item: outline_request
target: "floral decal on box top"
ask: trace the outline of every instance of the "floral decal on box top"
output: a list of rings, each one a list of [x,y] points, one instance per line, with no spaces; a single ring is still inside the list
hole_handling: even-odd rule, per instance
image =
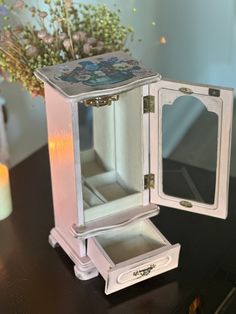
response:
[[[59,76],[54,77],[57,80],[61,80],[61,81],[73,84],[82,82],[84,85],[93,86],[100,86],[114,84],[129,80],[138,75],[142,75],[149,74],[149,70],[140,67],[138,61],[134,60],[124,60],[117,57],[111,57],[106,60],[99,58],[95,61],[82,61],[78,62],[78,66],[71,70],[65,67],[61,69],[64,73]]]

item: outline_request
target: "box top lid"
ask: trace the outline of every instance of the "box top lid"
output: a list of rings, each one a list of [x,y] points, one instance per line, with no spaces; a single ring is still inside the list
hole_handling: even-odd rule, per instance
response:
[[[44,82],[49,84],[67,98],[78,100],[105,95],[110,95],[127,91],[136,87],[160,80],[161,76],[155,72],[147,68],[126,53],[122,52],[113,52],[78,60],[67,62],[63,64],[50,66],[36,70],[35,75]]]

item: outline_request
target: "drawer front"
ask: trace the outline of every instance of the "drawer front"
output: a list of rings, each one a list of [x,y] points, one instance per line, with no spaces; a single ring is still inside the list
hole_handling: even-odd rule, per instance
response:
[[[102,235],[88,239],[88,248],[87,253],[90,258],[106,282],[105,293],[109,294],[144,280],[165,272],[177,267],[179,258],[180,244],[171,245],[168,241],[153,224],[149,219],[146,219],[124,228],[114,230],[111,232],[107,232]],[[139,237],[141,233],[143,237]]]
[[[166,247],[165,249],[161,249],[152,256],[136,263],[124,266],[118,265],[112,268],[108,272],[108,276],[106,282],[105,293],[109,294],[142,281],[175,268],[178,266],[179,254],[181,245],[177,244],[172,246]]]

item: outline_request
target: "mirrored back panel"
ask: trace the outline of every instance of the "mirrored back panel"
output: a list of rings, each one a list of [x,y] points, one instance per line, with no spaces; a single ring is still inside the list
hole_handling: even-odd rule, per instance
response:
[[[128,208],[137,206],[142,204],[142,195],[143,181],[142,177],[143,171],[142,128],[141,100],[140,89],[138,88],[127,93],[119,95],[118,100],[114,101],[109,105],[99,107],[91,106],[87,107],[80,103],[79,105],[79,128],[81,165],[84,214],[85,222],[87,222]]]

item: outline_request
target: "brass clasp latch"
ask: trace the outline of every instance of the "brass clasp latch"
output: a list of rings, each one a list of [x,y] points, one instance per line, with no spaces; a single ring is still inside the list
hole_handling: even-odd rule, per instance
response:
[[[118,101],[119,99],[119,95],[113,95],[111,96],[102,96],[94,98],[87,99],[83,101],[84,105],[87,106],[102,107],[107,105],[109,106],[111,105],[113,101]]]

